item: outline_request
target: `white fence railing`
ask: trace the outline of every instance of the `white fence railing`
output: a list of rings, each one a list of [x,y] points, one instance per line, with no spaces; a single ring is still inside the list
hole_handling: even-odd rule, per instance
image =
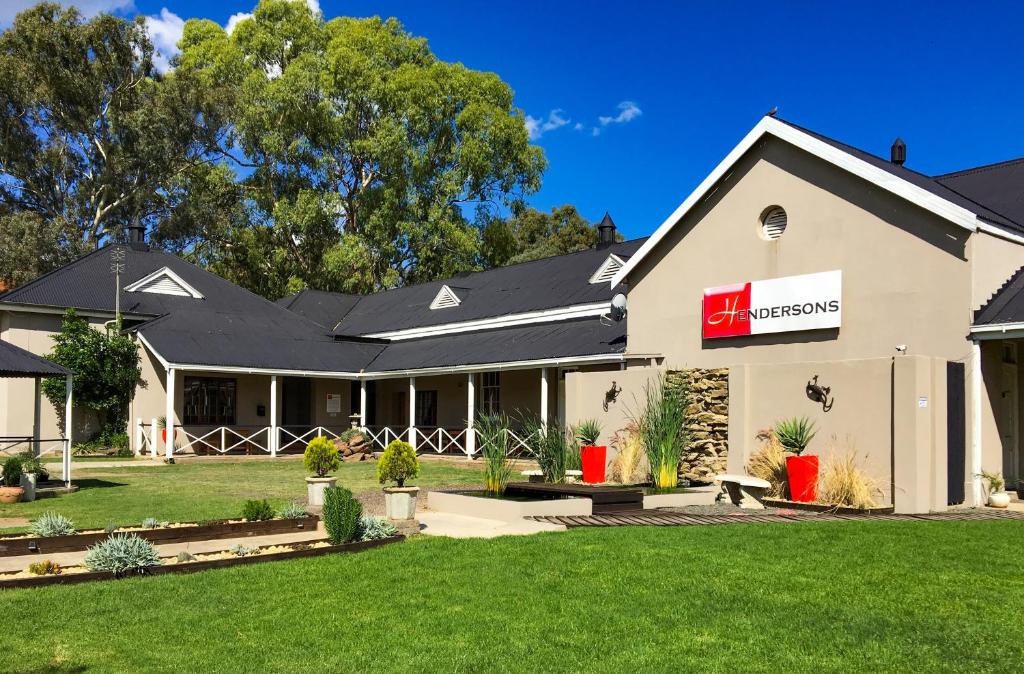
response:
[[[69,487],[71,476],[71,452],[70,441],[66,438],[44,438],[36,439],[30,436],[21,436],[17,437],[0,437],[0,456],[10,456],[28,452],[39,457],[43,457],[49,454],[59,454],[62,458],[62,465],[61,478]]]
[[[297,427],[287,427],[283,426],[278,428],[277,452],[282,452],[289,449],[304,450],[309,441],[316,437],[327,437],[337,440],[345,429],[335,430],[327,427],[319,426],[311,428],[307,426]]]

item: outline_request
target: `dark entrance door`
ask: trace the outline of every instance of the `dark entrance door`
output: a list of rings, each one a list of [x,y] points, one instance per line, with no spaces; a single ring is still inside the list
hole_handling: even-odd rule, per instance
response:
[[[283,382],[282,403],[282,425],[286,427],[299,426],[310,426],[312,422],[311,413],[311,380],[307,379],[286,377]]]
[[[948,505],[958,505],[963,503],[965,499],[966,442],[965,405],[965,368],[963,363],[947,362],[947,485]]]
[[[376,426],[376,381],[366,381],[366,422],[367,426]],[[350,397],[351,403],[350,410],[351,414],[360,414],[361,381],[352,381],[350,388]]]

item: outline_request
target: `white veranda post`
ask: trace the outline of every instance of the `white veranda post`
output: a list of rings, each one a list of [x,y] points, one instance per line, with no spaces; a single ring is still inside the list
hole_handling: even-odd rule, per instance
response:
[[[549,394],[548,377],[548,372],[547,368],[541,368],[540,373],[540,419],[542,427],[546,428],[548,421],[548,398]]]
[[[416,382],[415,377],[409,377],[409,384],[408,400],[409,406],[408,410],[409,418],[409,426],[408,441],[415,451],[417,446],[415,413],[416,411]]]
[[[270,381],[270,435],[268,439],[268,444],[271,455],[276,457],[279,439],[277,411],[277,400],[278,396],[277,392],[278,386],[277,375],[272,375]]]
[[[165,427],[166,438],[165,441],[165,457],[169,460],[173,458],[174,444],[174,409],[176,372],[174,368],[167,369],[166,386]]]
[[[467,374],[467,406],[466,417],[467,421],[466,442],[465,444],[467,457],[471,458],[474,454],[476,450],[476,436],[474,428],[475,400],[474,373]]]
[[[70,486],[71,480],[71,448],[73,425],[73,376],[69,373],[66,378],[65,403],[65,418],[64,422],[65,438],[63,445],[63,459],[62,463],[63,475],[66,486]]]
[[[365,430],[367,423],[367,383],[365,379],[360,381],[360,428]]]
[[[34,456],[39,457],[41,450],[40,440],[41,436],[41,400],[42,396],[41,385],[41,377],[35,377],[34,384],[34,402],[33,425],[33,445],[32,450]]]

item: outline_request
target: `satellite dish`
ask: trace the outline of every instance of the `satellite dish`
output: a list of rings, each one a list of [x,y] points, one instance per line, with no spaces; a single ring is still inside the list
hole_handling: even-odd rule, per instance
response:
[[[609,315],[614,321],[618,322],[624,319],[626,315],[626,309],[627,299],[625,295],[621,293],[617,293],[612,299]]]

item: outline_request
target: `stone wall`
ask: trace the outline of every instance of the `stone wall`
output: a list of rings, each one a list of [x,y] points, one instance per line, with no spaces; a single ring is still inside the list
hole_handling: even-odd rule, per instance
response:
[[[667,372],[667,384],[670,389],[685,385],[689,392],[687,413],[689,420],[687,426],[689,441],[679,468],[679,476],[698,483],[711,483],[715,474],[726,472],[728,452],[728,385],[729,373],[727,368],[711,369],[692,368],[681,370],[675,370]]]

